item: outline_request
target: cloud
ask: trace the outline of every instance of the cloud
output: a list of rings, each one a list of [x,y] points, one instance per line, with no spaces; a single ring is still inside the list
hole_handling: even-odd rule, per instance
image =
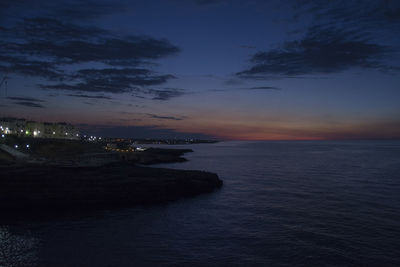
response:
[[[90,92],[122,93],[130,92],[134,91],[155,94],[157,97],[159,94],[157,90],[143,88],[142,87],[162,84],[175,77],[171,75],[139,75],[135,76],[123,75],[108,75],[98,76],[97,74],[93,75],[87,74],[89,75],[83,75],[76,79],[80,82],[70,83],[46,84],[39,84],[40,88],[44,89],[73,91]],[[173,95],[169,96],[173,98]]]
[[[0,71],[21,75],[38,77],[46,80],[38,86],[43,89],[91,92],[125,93],[140,89],[146,91],[145,87],[164,84],[170,79],[177,78],[169,74],[159,74],[147,68],[153,61],[179,53],[181,49],[164,39],[158,39],[143,35],[118,36],[106,30],[93,26],[86,26],[68,23],[50,17],[31,17],[18,21],[14,26],[0,27],[0,34],[5,37],[0,40]],[[81,68],[84,63],[104,67],[92,68]],[[160,93],[162,98],[166,94]]]
[[[21,101],[36,102],[44,102],[44,100],[28,97],[8,97],[6,98],[10,100]]]
[[[339,0],[330,2],[326,2],[317,0],[296,1],[296,6],[300,13],[313,15],[315,22],[327,24],[341,24],[343,27],[355,29],[356,28],[363,31],[370,30],[382,30],[382,27],[392,30],[396,29],[400,20],[400,2],[396,1],[377,0],[373,1],[359,1]]]
[[[54,18],[44,17],[34,17],[30,18],[25,18],[15,24],[16,25],[8,29],[6,28],[3,30],[6,36],[10,36],[24,39],[28,38],[36,41],[43,40],[58,42],[68,40],[88,40],[101,37],[109,34],[107,31],[97,27],[77,25],[64,22]]]
[[[134,118],[120,118],[122,119],[118,119],[122,122],[129,122],[138,121],[142,121],[142,119]]]
[[[147,115],[151,118],[159,119],[164,120],[175,120],[177,121],[182,120],[188,118],[185,116],[176,117],[174,116],[162,116],[154,114],[145,114]]]
[[[163,101],[168,100],[174,97],[178,97],[184,95],[185,93],[183,89],[171,88],[165,88],[163,89],[153,89],[149,90],[149,93],[154,94],[153,100],[161,100]]]
[[[105,76],[103,75],[112,76],[118,76],[122,75],[127,76],[148,75],[151,74],[151,71],[146,69],[138,68],[125,68],[121,69],[113,68],[107,68],[105,69],[82,69],[77,72],[77,76],[80,77],[87,77],[89,76],[95,78],[100,78]]]
[[[99,95],[91,95],[75,94],[67,94],[67,96],[74,97],[83,98],[96,99],[100,99],[111,100],[112,98],[107,96]]]
[[[388,21],[393,22],[400,22],[400,8],[396,8],[396,9],[387,10],[384,14],[385,16],[388,20]]]
[[[34,1],[28,0],[2,0],[0,3],[0,14],[3,12],[12,12],[14,17],[20,17],[29,14],[42,14],[51,17],[69,20],[87,20],[99,18],[104,16],[123,12],[127,10],[129,1],[121,0],[115,0],[111,1],[107,0],[62,0],[58,1],[48,0],[38,0]]]
[[[58,6],[58,8],[53,9],[51,14],[53,14],[58,17],[69,19],[92,19],[112,14],[119,13],[126,11],[128,7],[128,1],[115,0],[111,1],[91,0],[76,0],[74,1],[68,1],[63,4]]]
[[[33,76],[46,78],[48,80],[54,81],[59,80],[63,80],[65,76],[64,72],[61,70],[59,70],[55,63],[46,61],[45,60],[41,61],[35,60],[29,60],[24,57],[18,56],[0,56],[0,71],[7,73],[13,73],[28,76]],[[0,50],[1,53],[1,47]]]
[[[250,78],[259,76],[288,77],[301,75],[324,74],[334,73],[354,68],[362,68],[367,69],[384,70],[387,66],[383,60],[391,51],[389,47],[377,44],[372,42],[357,32],[336,28],[320,26],[312,26],[308,31],[302,40],[290,41],[285,43],[280,47],[266,51],[256,53],[251,59],[252,66],[246,70],[236,74],[243,78]]]
[[[24,101],[20,101],[18,102],[14,102],[14,104],[15,104],[28,107],[40,108],[44,108],[44,106],[40,104],[35,102]]]
[[[258,87],[254,87],[242,88],[240,89],[247,90],[281,90],[281,88],[270,86],[260,86]]]
[[[22,54],[28,56],[48,57],[54,59],[55,63],[64,64],[71,64],[87,62],[99,62],[107,64],[118,65],[121,61],[123,66],[128,62],[135,65],[142,60],[147,59],[159,59],[179,52],[179,48],[171,44],[166,40],[161,40],[143,36],[131,36],[120,38],[109,38],[102,36],[103,37],[93,41],[79,40],[70,40],[66,38],[57,42],[48,39],[42,40],[37,39],[28,41],[23,43],[9,42],[3,45],[3,51],[12,54]]]
[[[399,67],[391,65],[392,56],[399,46],[388,46],[389,42],[393,43],[394,37],[400,34],[400,2],[383,0],[371,1],[343,0],[331,1],[309,0],[288,1],[293,8],[293,19],[296,23],[291,31],[296,36],[303,35],[295,40],[287,41],[273,49],[264,50],[254,54],[251,58],[249,67],[236,74],[242,78],[261,79],[296,77],[303,75],[314,75],[335,73],[351,69],[357,68],[390,72],[398,71]],[[306,30],[302,29],[306,24]]]

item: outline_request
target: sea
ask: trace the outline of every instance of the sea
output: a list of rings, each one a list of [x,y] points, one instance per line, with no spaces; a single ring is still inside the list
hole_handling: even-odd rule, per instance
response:
[[[213,192],[158,205],[92,212],[88,214],[73,214],[37,219],[0,220],[0,266],[400,266],[400,141],[279,141],[257,142],[238,141],[178,146],[172,146],[179,148],[192,148],[194,152],[186,154],[187,162],[155,165],[154,167],[201,170],[215,172],[224,182],[223,188]]]

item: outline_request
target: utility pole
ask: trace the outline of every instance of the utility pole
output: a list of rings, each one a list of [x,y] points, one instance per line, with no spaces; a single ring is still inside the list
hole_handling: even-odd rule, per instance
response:
[[[6,99],[7,95],[7,83],[8,77],[6,73],[5,76],[1,79],[0,84],[0,90],[4,83],[4,99]],[[4,116],[3,111],[4,113],[4,109],[2,107],[2,111],[1,113],[3,114],[0,114],[0,117],[3,117]],[[1,99],[1,95],[0,97]],[[2,105],[1,103],[0,105]]]
[[[4,83],[4,97],[7,97],[7,85],[8,81],[7,83],[8,78],[7,75],[5,75],[0,82],[0,89],[1,87]]]

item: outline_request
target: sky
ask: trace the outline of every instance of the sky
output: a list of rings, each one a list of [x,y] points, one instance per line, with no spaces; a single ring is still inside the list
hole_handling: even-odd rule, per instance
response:
[[[400,133],[400,2],[393,0],[356,1],[288,0],[148,0],[144,1],[124,0],[71,0],[67,1],[45,0],[1,0],[0,5],[0,80],[6,78],[0,88],[0,117],[9,116],[39,121],[68,122],[76,125],[84,132],[107,136],[142,138],[213,138],[229,140],[319,140],[342,139],[399,139]]]

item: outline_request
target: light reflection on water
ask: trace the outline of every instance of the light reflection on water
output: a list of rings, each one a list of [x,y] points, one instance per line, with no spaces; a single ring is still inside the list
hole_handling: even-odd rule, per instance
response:
[[[37,239],[26,236],[19,235],[11,233],[7,227],[0,227],[0,267],[9,267],[36,266],[37,262],[37,249],[39,243]]]

